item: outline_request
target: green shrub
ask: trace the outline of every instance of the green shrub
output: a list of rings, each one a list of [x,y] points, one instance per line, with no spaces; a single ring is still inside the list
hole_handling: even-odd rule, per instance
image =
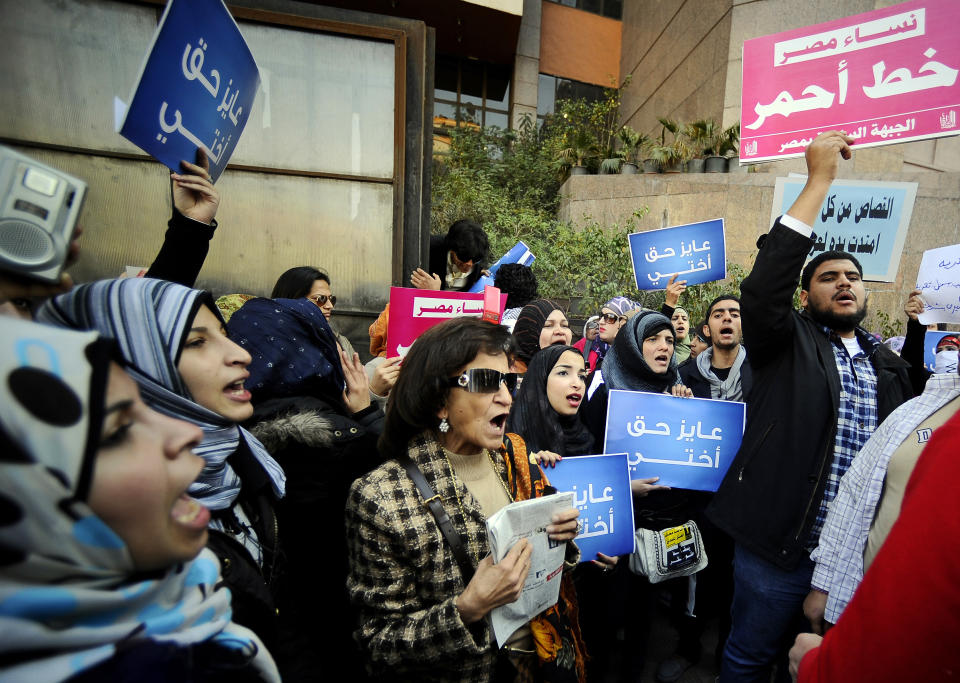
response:
[[[541,295],[559,301],[571,315],[585,317],[597,313],[604,302],[616,296],[628,296],[648,308],[658,309],[664,301],[664,292],[642,292],[636,289],[626,235],[636,231],[648,207],[639,208],[624,224],[603,225],[586,217],[582,228],[556,219],[562,170],[557,158],[574,119],[591,120],[591,103],[561,101],[557,109],[567,113],[567,119],[556,118],[539,129],[528,116],[518,131],[506,131],[496,128],[458,130],[453,132],[450,153],[434,160],[431,222],[433,233],[443,234],[455,220],[472,219],[483,225],[491,241],[491,256],[496,259],[518,241],[524,241],[536,257],[533,269],[537,276]],[[731,263],[728,281],[688,288],[681,300],[695,322],[713,297],[722,292],[737,291],[746,271]],[[602,125],[610,103],[606,103],[593,116]]]

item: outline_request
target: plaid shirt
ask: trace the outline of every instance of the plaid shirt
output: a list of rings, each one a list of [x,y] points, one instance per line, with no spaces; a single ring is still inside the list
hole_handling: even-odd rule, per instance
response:
[[[828,593],[825,617],[830,623],[836,623],[863,577],[863,553],[882,492],[888,464],[891,456],[919,425],[960,394],[960,376],[952,373],[935,375],[930,378],[922,395],[907,402],[888,416],[859,453],[840,483],[839,491],[831,506],[821,533],[818,546],[811,556],[816,564],[812,580],[813,587]]]
[[[831,337],[835,362],[840,380],[840,392],[834,453],[816,520],[808,538],[808,549],[813,550],[816,546],[831,503],[837,495],[840,481],[852,463],[853,459],[876,429],[878,422],[878,415],[876,395],[877,385],[876,373],[870,361],[871,356],[880,344],[873,337],[857,330],[857,339],[862,350],[851,358],[841,340],[826,327],[822,327],[824,333]]]

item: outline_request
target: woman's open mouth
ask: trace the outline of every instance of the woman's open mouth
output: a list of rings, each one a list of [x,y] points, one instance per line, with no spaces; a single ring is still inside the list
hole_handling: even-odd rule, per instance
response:
[[[224,392],[230,400],[243,403],[249,402],[251,399],[251,393],[244,388],[244,381],[248,375],[234,382],[233,382],[225,387]]]
[[[175,502],[171,510],[171,516],[177,523],[193,529],[203,529],[207,527],[210,519],[210,513],[207,508],[184,492]]]
[[[566,400],[571,407],[578,408],[582,400],[582,394],[578,393],[572,393],[566,396]]]

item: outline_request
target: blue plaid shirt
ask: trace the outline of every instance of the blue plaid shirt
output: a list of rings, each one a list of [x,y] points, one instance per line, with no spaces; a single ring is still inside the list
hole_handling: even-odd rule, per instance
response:
[[[861,350],[852,358],[841,340],[827,328],[823,327],[824,334],[830,336],[836,366],[840,379],[840,392],[837,428],[833,457],[816,520],[807,541],[807,550],[816,549],[827,514],[828,509],[838,492],[840,480],[849,468],[854,458],[878,426],[877,393],[877,377],[869,358],[880,344],[872,337],[857,330],[857,337]]]

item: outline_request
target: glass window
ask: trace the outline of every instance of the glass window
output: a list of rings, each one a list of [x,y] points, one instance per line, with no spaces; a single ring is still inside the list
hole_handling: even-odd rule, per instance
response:
[[[245,37],[253,54],[257,56],[263,82],[245,132],[232,159],[237,163],[254,165],[283,166],[300,169],[389,178],[393,175],[394,117],[394,45],[390,43],[241,22]],[[296,131],[296,144],[290,145],[290,131]],[[276,158],[283,149],[282,163]]]
[[[537,113],[538,117],[542,117],[555,111],[556,88],[557,78],[546,74],[539,74],[538,83],[538,90]]]
[[[603,4],[603,0],[581,0],[578,3],[579,8],[585,11],[596,14],[602,14]]]
[[[558,99],[585,99],[589,101],[597,101],[603,98],[603,87],[566,79],[558,79],[556,97]]]
[[[554,3],[583,10],[592,13],[619,20],[622,18],[622,0],[548,0]]]
[[[487,69],[486,88],[486,107],[505,111],[509,109],[510,86],[511,72],[510,68],[494,65],[488,65]]]
[[[441,92],[450,93],[452,96],[443,95],[443,99],[449,99],[456,100],[456,94],[458,90],[459,69],[458,60],[441,56],[437,56],[435,63],[435,97],[441,97]]]
[[[460,100],[461,104],[470,103],[482,107],[483,103],[484,85],[484,65],[479,62],[471,60],[463,60],[460,65]]]
[[[439,101],[435,101],[434,106],[434,118],[439,116],[453,120],[456,120],[457,111],[456,102],[452,103]]]
[[[231,164],[269,167],[279,172],[227,170],[216,184],[225,197],[219,215],[230,234],[210,249],[198,286],[224,292],[270,293],[278,274],[293,265],[312,264],[334,273],[334,289],[346,309],[380,311],[393,275],[394,204],[404,200],[394,192],[394,113],[396,53],[394,43],[241,20],[238,24],[260,67],[262,83]],[[0,79],[0,137],[53,145],[61,149],[30,148],[29,155],[88,181],[91,200],[84,206],[83,221],[96,227],[95,239],[85,239],[84,256],[72,271],[80,282],[116,275],[126,265],[149,265],[163,240],[162,229],[130,229],[144,223],[141,217],[170,215],[161,166],[113,131],[112,96],[127,100],[157,23],[157,6],[100,0],[78,3],[55,0],[35,0],[28,3],[5,3],[0,29],[4,74]],[[310,177],[296,171],[378,177],[377,182]],[[115,158],[114,152],[132,153],[134,158]]]
[[[619,20],[622,19],[622,14],[623,4],[622,0],[604,0],[603,15],[607,17]]]
[[[436,74],[434,95],[435,101],[434,108],[435,116],[443,116],[481,125],[496,126],[507,128],[509,124],[508,116],[512,68],[478,61],[438,55],[436,63]]]
[[[505,129],[509,127],[508,114],[489,110],[485,110],[484,126],[496,126],[500,128]]]

